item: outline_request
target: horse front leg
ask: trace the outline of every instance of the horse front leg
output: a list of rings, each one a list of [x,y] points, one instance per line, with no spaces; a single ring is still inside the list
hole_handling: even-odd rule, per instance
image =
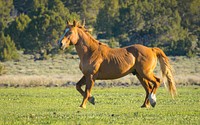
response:
[[[82,105],[81,103],[80,107],[85,108],[86,108],[86,104],[88,100],[92,103],[94,103],[94,97],[91,96],[91,92],[93,85],[94,87],[94,82],[93,75],[87,75],[89,76],[85,76],[86,80],[86,85],[85,92],[83,98]]]
[[[86,79],[84,75],[78,82],[76,85],[76,88],[79,93],[84,97],[85,96],[85,92],[83,91],[81,87],[86,84]],[[89,99],[88,97],[88,101],[94,105],[95,105],[95,99],[90,93]]]
[[[83,97],[85,94],[85,93],[82,89],[81,87],[86,84],[86,80],[84,75],[77,83],[76,85],[76,89]]]

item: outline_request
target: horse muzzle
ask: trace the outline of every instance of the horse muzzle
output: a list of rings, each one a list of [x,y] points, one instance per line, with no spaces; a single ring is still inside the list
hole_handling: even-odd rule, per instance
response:
[[[62,47],[62,43],[59,39],[57,42],[58,47],[61,48]]]
[[[60,41],[62,42],[58,42],[59,48],[62,50],[64,50],[69,47],[70,41],[65,41],[67,42]]]
[[[59,48],[59,49],[64,50],[64,48],[65,48],[63,43],[61,42],[63,41],[58,40],[58,43],[57,41]]]

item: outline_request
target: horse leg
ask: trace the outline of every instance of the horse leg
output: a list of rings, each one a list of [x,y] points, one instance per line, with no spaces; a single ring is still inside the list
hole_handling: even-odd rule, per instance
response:
[[[158,89],[159,86],[160,88],[160,83],[161,85],[160,80],[161,79],[157,78],[154,74],[153,76],[156,80],[156,81],[153,88],[152,93],[154,93],[155,94],[157,89]]]
[[[149,108],[150,107],[150,103],[148,97],[151,91],[152,91],[152,87],[149,81],[143,78],[138,74],[136,75],[139,80],[144,88],[146,92],[146,96],[143,104],[141,107],[142,108],[146,108],[144,107]]]
[[[84,75],[78,82],[76,85],[76,88],[79,93],[83,96],[85,95],[85,93],[82,89],[81,87],[86,84],[86,80]]]
[[[85,76],[83,76],[76,85],[76,88],[79,93],[84,97],[85,96],[85,92],[83,91],[81,87],[86,84],[86,80]],[[88,99],[88,101],[94,105],[95,105],[95,99],[91,94]]]
[[[90,97],[93,98],[94,101],[94,97],[91,97],[91,92],[93,85],[94,87],[94,82],[93,75],[90,75],[84,78],[86,78],[86,85],[84,97],[81,105],[80,106],[80,107],[85,108],[86,108],[86,104],[89,98],[90,100]]]
[[[153,76],[156,81],[157,82],[151,82],[154,84],[151,94],[149,95],[149,99],[152,106],[153,108],[155,106],[156,102],[156,95],[155,95],[157,90],[159,87],[161,83],[160,84],[160,79],[158,78],[154,75]]]
[[[156,94],[155,96],[156,92],[156,91],[160,85],[160,79],[156,77],[155,76],[152,72],[151,74],[145,75],[145,78],[152,83],[154,84],[152,85],[154,85],[152,90],[148,97],[149,100],[152,107],[155,107],[156,103]]]

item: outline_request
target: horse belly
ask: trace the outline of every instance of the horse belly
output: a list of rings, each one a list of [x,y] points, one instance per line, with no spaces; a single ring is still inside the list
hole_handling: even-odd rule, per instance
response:
[[[101,80],[112,79],[116,79],[124,76],[132,72],[134,67],[133,68],[134,64],[133,62],[130,63],[129,61],[129,64],[125,63],[124,64],[122,63],[118,64],[105,62],[103,63],[102,63],[99,70],[97,79]]]

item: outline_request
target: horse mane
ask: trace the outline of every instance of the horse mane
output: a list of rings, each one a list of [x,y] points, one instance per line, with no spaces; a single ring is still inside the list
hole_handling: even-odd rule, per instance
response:
[[[83,26],[79,24],[78,25],[77,27],[83,31],[89,38],[92,42],[98,45],[108,46],[107,47],[109,46],[105,43],[103,43],[97,40],[89,33],[88,29],[87,29]]]
[[[100,42],[93,37],[88,31],[85,27],[79,24],[78,27],[80,29],[89,37],[89,40],[90,38],[92,42],[99,45],[101,49],[102,50],[106,50],[103,48],[107,47],[105,48],[110,48],[109,50],[109,52],[105,51],[102,51],[102,53],[103,57],[104,57],[109,61],[114,60],[115,63],[123,62],[126,60],[123,60],[127,58],[126,57],[128,54],[126,50],[124,49],[119,48],[115,48],[113,49],[108,46],[107,44]]]

